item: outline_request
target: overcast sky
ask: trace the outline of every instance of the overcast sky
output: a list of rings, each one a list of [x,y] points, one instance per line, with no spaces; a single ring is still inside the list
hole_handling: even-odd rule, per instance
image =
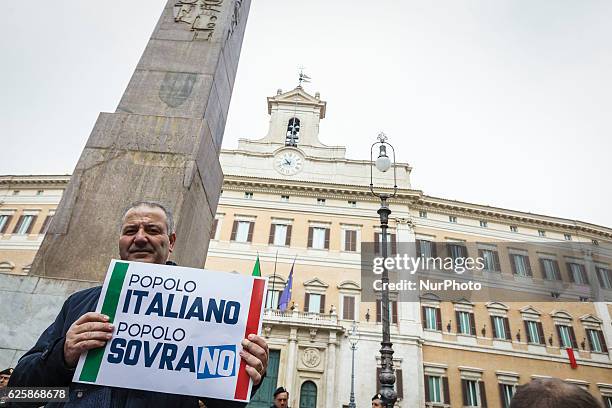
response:
[[[304,86],[310,94],[319,91],[328,104],[327,117],[321,122],[321,142],[331,145],[346,145],[348,158],[369,158],[369,146],[379,130],[385,130],[398,152],[398,159],[413,166],[412,185],[429,195],[580,220],[612,227],[611,137],[612,87],[612,2],[604,0],[439,0],[332,0],[253,0],[224,140],[224,148],[236,148],[238,138],[262,138],[268,127],[266,97],[297,86],[297,68],[303,65],[313,82]],[[109,0],[102,2],[75,0],[36,1],[30,2],[0,1],[0,174],[70,174],[100,111],[113,112],[127,84],[166,0]]]

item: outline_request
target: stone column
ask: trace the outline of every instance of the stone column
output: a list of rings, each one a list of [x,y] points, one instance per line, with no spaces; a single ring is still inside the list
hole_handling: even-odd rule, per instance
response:
[[[178,239],[174,259],[180,265],[195,267],[204,267],[212,222],[216,209],[223,176],[218,158],[250,4],[250,0],[169,0],[117,108],[114,113],[101,113],[85,146],[52,222],[32,266],[31,274],[37,275],[97,281],[103,279],[110,259],[118,256],[117,243],[122,212],[134,200],[153,200],[166,204],[174,213]]]
[[[298,389],[294,388],[296,368],[296,364],[298,356],[297,353],[297,331],[298,331],[296,327],[290,327],[289,340],[287,363],[286,382],[285,388],[289,391],[289,395],[291,395],[295,398],[295,394]]]
[[[335,402],[336,390],[335,383],[336,371],[335,373],[336,365],[336,358],[337,336],[336,331],[330,331],[329,335],[327,353],[327,360],[325,377],[326,381],[326,408],[336,408],[337,406]]]
[[[417,292],[402,292],[399,297],[398,310],[400,323],[399,328],[401,334],[410,334],[420,336],[421,332],[420,313],[420,308],[419,299],[411,296]],[[416,256],[415,245],[415,237],[414,226],[411,220],[404,218],[397,218],[396,222],[398,250],[401,254],[406,253],[410,256]]]

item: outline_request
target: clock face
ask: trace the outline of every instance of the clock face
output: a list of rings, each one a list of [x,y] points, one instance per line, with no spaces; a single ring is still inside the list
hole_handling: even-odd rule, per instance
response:
[[[294,175],[299,172],[302,168],[303,164],[303,159],[300,154],[292,151],[286,151],[279,153],[275,159],[274,164],[275,169],[280,173],[287,176]]]

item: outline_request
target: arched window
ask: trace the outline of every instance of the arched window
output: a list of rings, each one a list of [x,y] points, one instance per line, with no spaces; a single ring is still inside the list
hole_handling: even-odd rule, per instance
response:
[[[302,384],[300,392],[300,401],[299,408],[317,408],[317,388],[314,382],[310,381],[307,381]]]
[[[299,140],[300,124],[300,119],[294,117],[289,120],[287,129],[286,138],[286,146],[296,146]]]

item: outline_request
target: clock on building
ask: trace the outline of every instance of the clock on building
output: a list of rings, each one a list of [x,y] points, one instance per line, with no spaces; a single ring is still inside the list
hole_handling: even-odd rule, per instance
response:
[[[296,174],[302,169],[304,160],[300,153],[293,150],[284,150],[276,154],[274,161],[274,168],[281,174],[289,176]]]

